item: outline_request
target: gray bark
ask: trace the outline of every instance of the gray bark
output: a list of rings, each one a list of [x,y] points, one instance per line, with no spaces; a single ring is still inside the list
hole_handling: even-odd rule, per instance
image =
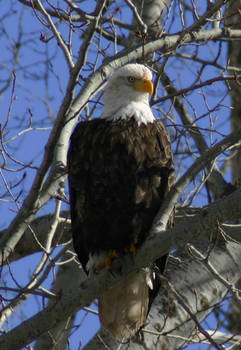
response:
[[[230,118],[232,130],[237,130],[241,129],[241,116],[240,99],[241,89],[240,84],[235,84],[234,82],[230,82],[228,86],[230,93],[232,109],[230,114]],[[228,5],[226,12],[226,25],[231,29],[241,29],[240,12],[241,5],[241,1],[238,0]],[[228,40],[228,54],[227,61],[230,66],[237,69],[241,69],[241,46],[239,40]],[[233,183],[240,185],[241,181],[241,148],[237,147],[233,152],[231,159],[231,164],[233,180]],[[230,73],[232,73],[232,69],[230,69]]]
[[[231,104],[233,108],[230,112],[230,118],[231,126],[232,130],[241,130],[241,115],[240,100],[241,88],[239,84],[235,84],[231,82],[227,85],[230,92]],[[240,305],[237,305],[234,300],[231,299],[230,304],[230,309],[227,313],[227,329],[234,334],[241,334],[241,320]],[[228,42],[227,62],[231,66],[230,73],[235,69],[237,70],[241,70],[241,50],[240,41],[230,40]],[[225,13],[226,17],[226,25],[230,28],[241,29],[240,14],[241,2],[240,0],[234,2],[228,6]],[[239,147],[236,147],[232,153],[230,161],[225,168],[227,168],[231,165],[232,174],[233,182],[236,186],[240,186],[241,180],[241,149],[239,144]],[[241,289],[241,280],[239,280],[236,285],[237,288]]]
[[[138,17],[134,13],[133,18],[133,25],[136,29],[136,33],[132,33],[130,38],[136,42],[139,35],[139,42],[141,36],[144,43],[148,39],[154,39],[161,35],[163,28],[163,17],[167,10],[170,0],[134,0],[132,2],[136,8],[137,13],[138,13],[142,21],[138,21]]]
[[[57,324],[57,326],[42,335],[41,337],[37,338],[34,348],[34,350],[41,350],[45,349],[58,350],[65,350],[69,337],[71,333],[75,318],[75,314],[72,314],[62,321]],[[52,293],[57,296],[63,293],[68,293],[68,289],[74,289],[78,290],[81,283],[86,277],[83,271],[80,267],[80,265],[76,263],[77,262],[73,260],[60,266],[56,275],[56,279],[51,290]],[[50,308],[55,306],[56,300],[55,298],[53,299],[49,299],[48,306]],[[65,254],[62,259],[62,263],[69,258],[69,254]]]
[[[44,244],[46,237],[46,232],[48,232],[50,227],[53,220],[54,214],[50,214],[35,218],[32,222],[30,227],[27,228],[18,244],[8,259],[8,262],[12,262],[27,256],[33,254],[42,250],[41,246],[38,243]],[[55,236],[53,240],[53,246],[62,245],[71,240],[70,214],[68,210],[65,211],[61,211],[60,217],[61,219],[56,229]],[[5,235],[8,230],[0,231],[0,235]]]
[[[159,296],[155,300],[143,331],[141,337],[134,340],[129,344],[121,345],[120,349],[126,349],[151,350],[158,349],[162,350],[167,349],[174,350],[193,342],[197,331],[197,325],[178,302],[164,281]],[[200,322],[214,309],[227,293],[225,286],[214,277],[201,262],[196,260],[188,255],[184,248],[177,251],[175,255],[181,261],[175,261],[170,258],[167,268],[167,272],[165,276],[182,298],[183,303],[189,308],[193,315]],[[235,283],[240,277],[241,249],[240,245],[229,242],[225,245],[221,243],[213,249],[210,255],[209,260],[217,269],[221,275],[231,283]],[[95,337],[85,348],[86,350],[103,349],[105,348],[99,337]],[[117,348],[118,344],[111,340],[105,332],[101,331],[100,336],[105,344],[111,348]],[[202,238],[197,244],[198,248],[201,245],[203,252],[204,246],[208,247],[209,242]]]

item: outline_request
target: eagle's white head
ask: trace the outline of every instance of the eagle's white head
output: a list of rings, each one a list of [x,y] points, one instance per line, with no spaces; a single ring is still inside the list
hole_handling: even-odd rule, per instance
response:
[[[104,110],[101,118],[111,121],[114,121],[120,119],[126,119],[134,117],[139,126],[142,123],[146,124],[155,120],[149,104],[149,96],[153,94],[152,73],[146,66],[139,64],[127,64],[114,72],[108,81],[104,93]]]

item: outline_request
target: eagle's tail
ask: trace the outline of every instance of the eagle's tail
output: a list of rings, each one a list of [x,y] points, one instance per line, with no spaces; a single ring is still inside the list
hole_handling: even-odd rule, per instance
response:
[[[151,287],[151,282],[149,277],[150,273],[150,269],[143,269],[138,272],[132,273],[122,278],[120,282],[113,287],[102,294],[99,298],[99,314],[102,327],[106,329],[110,333],[112,337],[120,341],[127,340],[134,336],[144,323],[147,316],[149,304],[149,289]]]

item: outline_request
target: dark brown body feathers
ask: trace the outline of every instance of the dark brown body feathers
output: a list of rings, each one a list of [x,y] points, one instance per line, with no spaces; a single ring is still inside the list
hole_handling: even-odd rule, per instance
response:
[[[68,157],[69,181],[73,241],[74,248],[86,273],[89,255],[106,251],[115,250],[121,254],[134,243],[137,247],[142,244],[148,234],[154,219],[164,199],[174,182],[174,173],[173,160],[169,137],[163,124],[159,120],[152,123],[138,125],[132,117],[128,120],[120,120],[112,122],[101,119],[96,119],[78,124],[72,136]],[[159,278],[152,282],[155,287],[151,291],[146,283],[146,278],[141,271],[136,274],[126,276],[115,288],[104,293],[99,299],[100,317],[103,325],[116,339],[127,339],[133,336],[144,323],[151,304],[158,291],[160,283]],[[155,262],[161,272],[163,272],[167,255]]]
[[[164,126],[159,120],[150,124],[138,126],[135,120],[111,122],[98,119],[92,121],[79,123],[72,136],[68,159],[72,224],[73,230],[74,247],[84,268],[88,260],[89,254],[105,250],[115,249],[121,252],[132,243],[140,245],[148,234],[153,220],[166,194],[172,185],[174,176],[173,169],[173,162],[169,138]]]

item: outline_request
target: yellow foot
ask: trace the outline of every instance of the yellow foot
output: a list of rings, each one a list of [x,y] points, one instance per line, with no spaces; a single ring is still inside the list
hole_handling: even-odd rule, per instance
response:
[[[131,254],[132,253],[134,256],[136,253],[136,247],[134,243],[131,243],[129,250]]]
[[[106,257],[104,261],[98,264],[95,269],[96,269],[97,273],[98,272],[103,268],[107,268],[105,269],[109,270],[111,269],[111,264],[113,259],[118,258],[121,256],[115,251],[117,250],[112,250],[114,251],[110,251]]]
[[[136,254],[136,247],[134,243],[131,243],[129,247],[130,248],[126,248],[124,249],[125,253],[130,253],[134,255]]]

